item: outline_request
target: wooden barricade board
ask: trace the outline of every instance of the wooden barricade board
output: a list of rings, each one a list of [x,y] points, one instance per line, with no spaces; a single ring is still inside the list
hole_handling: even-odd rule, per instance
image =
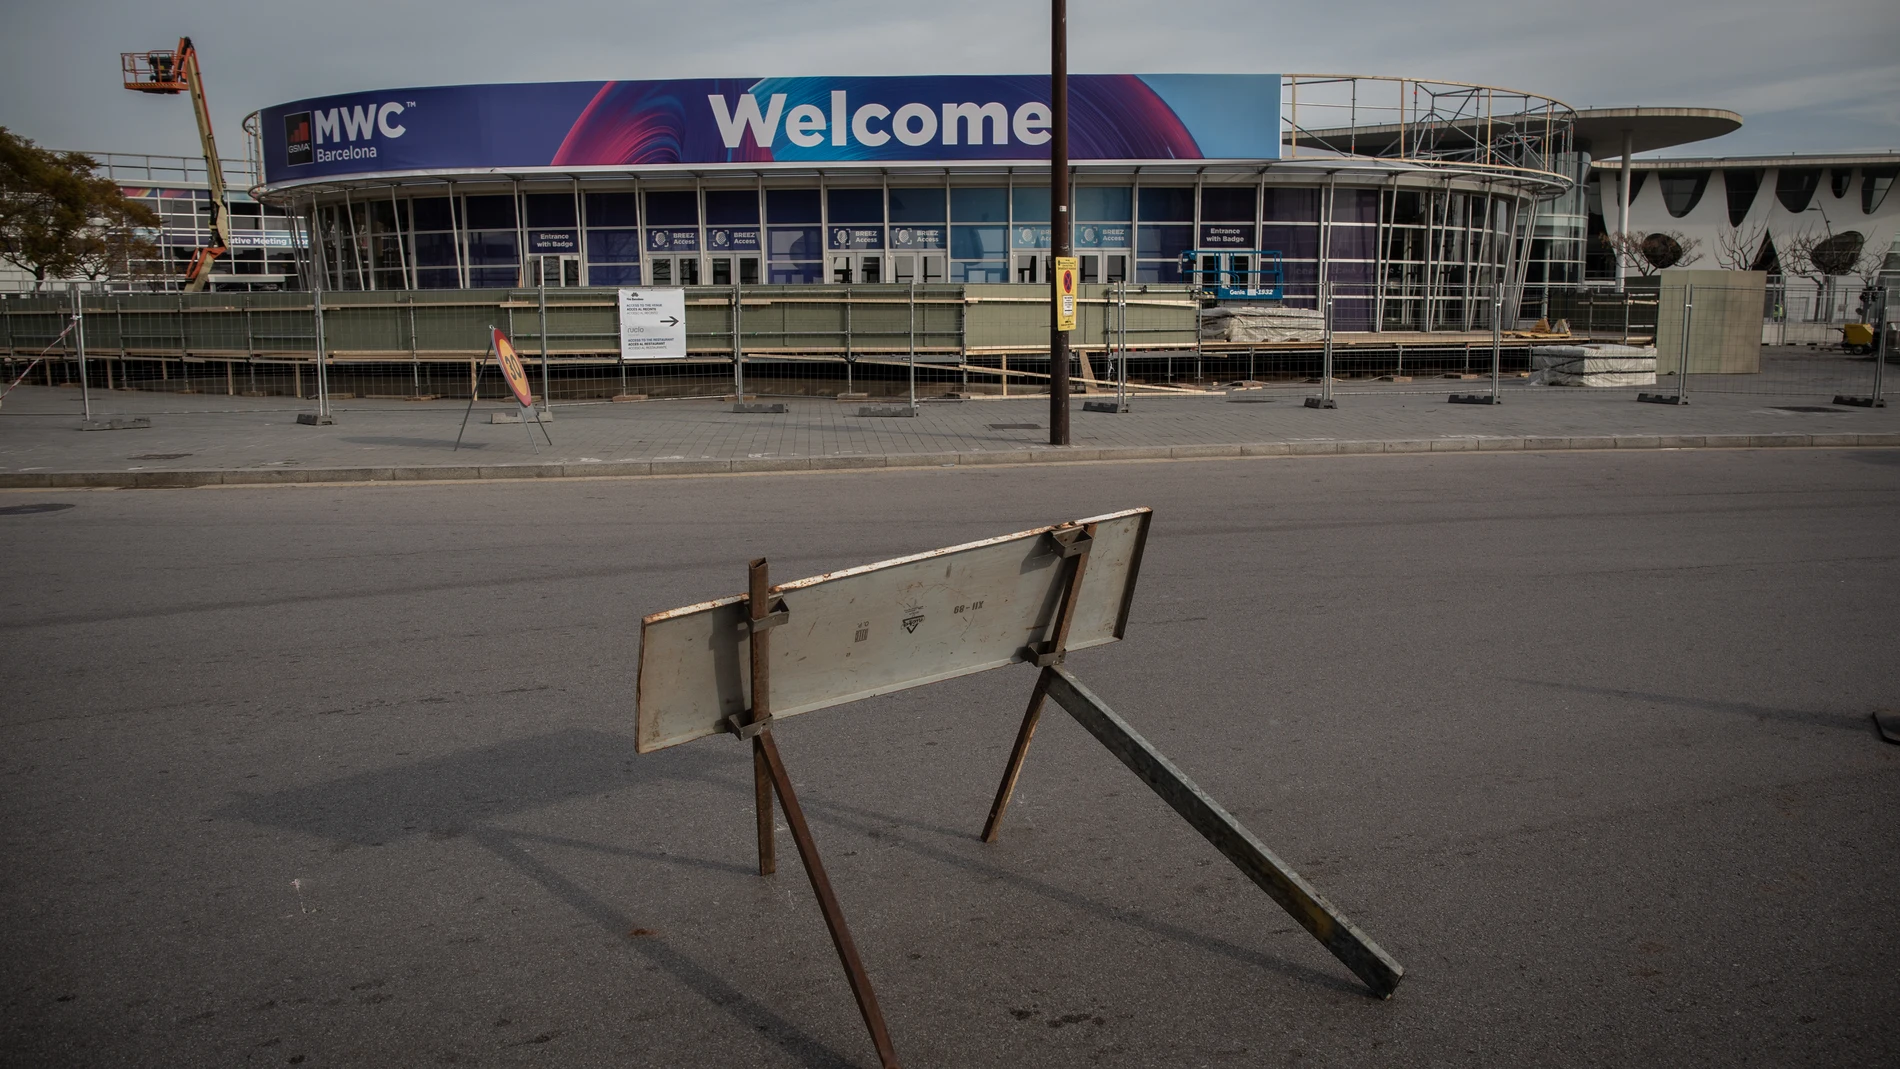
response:
[[[787,612],[770,645],[771,709],[777,719],[1027,660],[1026,649],[1051,638],[1067,583],[1059,547],[1051,532],[1093,527],[1092,544],[1065,646],[1069,651],[1111,643],[1123,636],[1151,516],[1150,509],[1138,508],[820,575],[771,587],[772,608]],[[725,731],[727,716],[744,713],[750,701],[746,597],[739,595],[654,614],[643,618],[636,701],[637,750],[646,753]]]

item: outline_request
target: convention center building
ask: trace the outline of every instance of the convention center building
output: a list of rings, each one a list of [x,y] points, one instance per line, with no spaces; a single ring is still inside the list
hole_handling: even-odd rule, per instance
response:
[[[349,290],[557,286],[981,283],[1047,284],[1053,227],[1048,170],[1053,113],[1048,75],[734,79],[503,84],[381,90],[298,101],[264,109],[247,123],[261,170],[253,195],[291,218],[309,283]],[[1083,282],[1176,283],[1187,280],[1309,304],[1324,286],[1335,294],[1342,329],[1434,329],[1469,324],[1478,295],[1582,284],[1588,227],[1583,195],[1592,155],[1626,150],[1631,127],[1644,150],[1716,135],[1740,126],[1734,113],[1671,110],[1667,119],[1628,108],[1606,123],[1546,96],[1498,87],[1364,75],[1072,75],[1069,80],[1072,234]]]

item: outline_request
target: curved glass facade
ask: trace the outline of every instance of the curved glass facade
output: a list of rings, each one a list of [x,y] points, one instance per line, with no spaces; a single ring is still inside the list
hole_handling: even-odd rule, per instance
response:
[[[1053,239],[1047,179],[1032,173],[960,174],[953,170],[930,177],[842,172],[793,180],[754,174],[745,186],[707,175],[689,183],[663,177],[502,183],[456,180],[331,191],[301,205],[315,237],[310,266],[326,288],[387,290],[575,285],[598,286],[944,282],[1046,284]],[[1276,174],[1270,165],[1242,175],[1082,173],[1073,183],[1073,241],[1085,282],[1177,283],[1191,250],[1215,250],[1282,262],[1286,303],[1315,308],[1322,283],[1333,285],[1342,329],[1459,329],[1473,319],[1463,296],[1501,284],[1522,287],[1535,260],[1534,284],[1561,282],[1547,263],[1575,260],[1564,211],[1541,216],[1531,239],[1531,193],[1478,177],[1386,167],[1359,174]]]

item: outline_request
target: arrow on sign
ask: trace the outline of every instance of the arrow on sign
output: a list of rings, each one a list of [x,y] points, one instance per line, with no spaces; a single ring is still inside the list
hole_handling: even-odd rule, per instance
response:
[[[677,317],[669,317],[659,322],[661,322],[669,326],[678,325],[680,321]]]

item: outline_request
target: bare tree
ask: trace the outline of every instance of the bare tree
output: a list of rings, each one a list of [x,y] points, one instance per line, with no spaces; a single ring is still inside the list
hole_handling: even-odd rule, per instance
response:
[[[1784,239],[1780,251],[1781,264],[1785,274],[1801,278],[1813,284],[1817,294],[1811,319],[1818,322],[1831,316],[1840,277],[1857,276],[1868,283],[1881,271],[1885,249],[1858,231],[1846,230],[1836,233],[1828,226],[1819,231],[1807,228]]]
[[[1701,259],[1700,241],[1679,231],[1667,231],[1641,235],[1631,232],[1613,232],[1602,235],[1601,239],[1614,256],[1628,269],[1636,271],[1640,277],[1649,277],[1664,269],[1689,266]]]
[[[1716,261],[1723,270],[1742,271],[1752,270],[1760,254],[1767,231],[1764,223],[1752,227],[1738,226],[1727,228],[1718,233],[1714,253]]]

